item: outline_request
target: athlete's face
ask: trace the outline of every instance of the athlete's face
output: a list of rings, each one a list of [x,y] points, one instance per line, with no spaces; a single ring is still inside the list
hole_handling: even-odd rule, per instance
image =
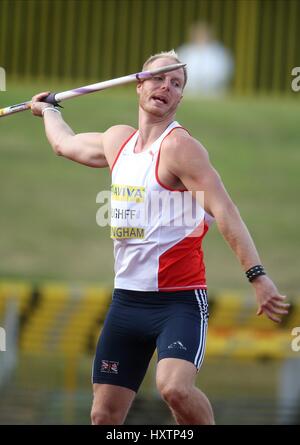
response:
[[[166,73],[161,73],[150,79],[138,83],[137,88],[137,92],[139,96],[139,106],[145,111],[159,117],[165,117],[174,114],[180,101],[181,101],[184,83],[184,77],[183,68]],[[165,57],[154,60],[147,68],[148,70],[176,63],[178,62],[170,57]]]

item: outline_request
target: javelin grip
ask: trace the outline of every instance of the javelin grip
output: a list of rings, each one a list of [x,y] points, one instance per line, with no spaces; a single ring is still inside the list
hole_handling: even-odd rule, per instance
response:
[[[45,102],[51,104],[55,106],[59,106],[58,102],[56,101],[55,96],[58,93],[51,93],[40,101]]]

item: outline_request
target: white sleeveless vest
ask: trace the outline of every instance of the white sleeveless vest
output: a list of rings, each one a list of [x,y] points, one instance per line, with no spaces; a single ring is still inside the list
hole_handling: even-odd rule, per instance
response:
[[[205,212],[197,198],[197,202],[188,191],[175,191],[162,184],[157,176],[161,142],[176,128],[183,128],[176,122],[172,122],[150,148],[140,153],[133,153],[140,132],[134,132],[121,148],[112,167],[111,206],[111,236],[114,241],[115,271],[115,288],[142,291],[171,291],[206,288],[205,268],[201,246],[202,240],[213,218]]]

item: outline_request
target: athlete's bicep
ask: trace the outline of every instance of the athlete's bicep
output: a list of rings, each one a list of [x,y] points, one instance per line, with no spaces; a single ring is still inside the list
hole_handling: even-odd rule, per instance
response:
[[[185,143],[176,149],[177,153],[177,163],[172,157],[172,164],[173,173],[179,178],[186,188],[194,194],[197,192],[203,192],[205,210],[209,213],[214,216],[223,211],[224,207],[233,204],[226,190],[219,174],[210,162],[207,151],[198,142],[191,138],[186,138]]]
[[[186,171],[180,179],[187,189],[191,191],[195,194],[197,192],[204,192],[199,194],[199,197],[202,201],[205,209],[208,213],[217,218],[220,215],[227,209],[233,205],[232,201],[218,173],[211,165],[207,165],[205,171],[200,168],[198,172],[196,172],[193,166],[189,175]]]

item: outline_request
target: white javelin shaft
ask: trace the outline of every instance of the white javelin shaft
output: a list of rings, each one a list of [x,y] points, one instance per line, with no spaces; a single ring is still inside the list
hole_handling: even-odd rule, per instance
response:
[[[105,81],[74,89],[59,93],[52,93],[42,101],[55,105],[64,100],[102,90],[115,86],[126,84],[135,81],[140,81],[148,79],[158,74],[168,72],[182,68],[186,65],[182,63],[173,64],[164,66],[153,70],[140,72],[138,73],[132,74],[118,78]],[[0,117],[2,117],[19,112],[27,110],[31,108],[31,101],[25,102],[0,109]]]

